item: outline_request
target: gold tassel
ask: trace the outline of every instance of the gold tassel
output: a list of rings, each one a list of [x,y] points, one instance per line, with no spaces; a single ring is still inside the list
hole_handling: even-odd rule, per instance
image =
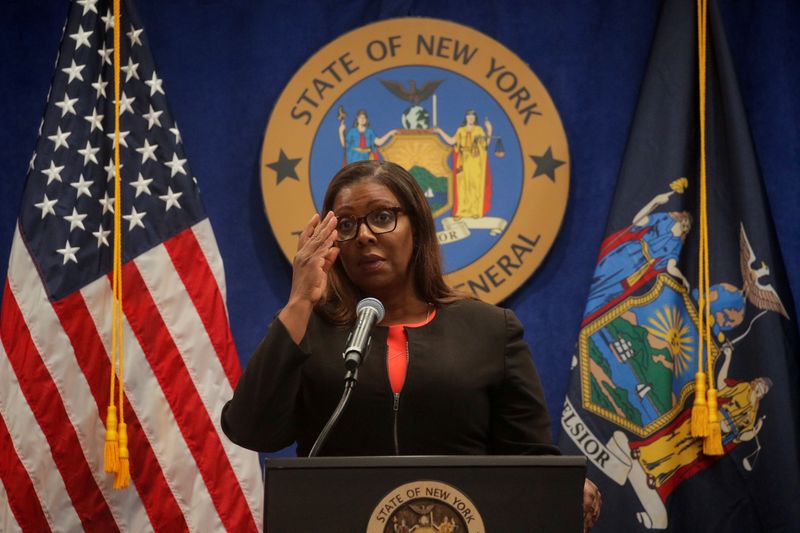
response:
[[[695,376],[695,396],[691,416],[691,435],[694,437],[706,437],[708,434],[708,408],[706,400],[706,377],[704,372],[698,372]]]
[[[721,436],[721,427],[718,414],[717,393],[717,389],[711,388],[708,391],[708,433],[704,440],[703,447],[703,451],[705,455],[724,455]]]
[[[119,449],[118,434],[116,429],[117,425],[116,406],[110,405],[107,410],[106,429],[104,452],[104,468],[105,472],[117,472],[119,468]]]
[[[115,489],[125,488],[129,486],[130,476],[129,451],[127,446],[128,442],[126,427],[126,423],[120,423],[118,431],[119,433],[119,468],[116,475],[113,487]]]

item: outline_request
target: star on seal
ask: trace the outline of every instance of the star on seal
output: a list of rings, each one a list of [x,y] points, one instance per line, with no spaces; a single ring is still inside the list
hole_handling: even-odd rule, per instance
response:
[[[552,153],[552,148],[549,146],[545,153],[541,156],[537,156],[533,155],[529,156],[536,164],[536,170],[532,177],[535,178],[541,175],[547,175],[551,181],[555,182],[555,169],[566,163],[560,160],[554,159]]]
[[[266,166],[276,171],[277,184],[280,184],[283,179],[290,178],[299,181],[299,178],[296,172],[296,166],[301,160],[301,158],[294,159],[288,158],[283,150],[281,148],[279,155],[279,159],[272,163],[267,164]]]

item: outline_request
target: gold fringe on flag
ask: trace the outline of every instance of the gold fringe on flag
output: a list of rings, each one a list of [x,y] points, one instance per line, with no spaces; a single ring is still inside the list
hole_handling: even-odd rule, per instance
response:
[[[117,472],[119,468],[119,452],[117,426],[116,406],[110,404],[107,409],[105,445],[104,448],[104,470],[108,473]],[[112,396],[113,399],[113,391]]]
[[[129,486],[130,476],[130,468],[128,444],[128,440],[126,428],[126,424],[123,422],[119,422],[119,470],[117,471],[113,487],[117,489],[125,488]]]
[[[705,268],[705,254],[707,247],[706,237],[707,233],[706,193],[705,100],[705,79],[706,75],[705,52],[705,0],[698,0],[697,6],[699,105],[700,139],[700,178],[699,182],[700,194],[698,225],[699,229],[698,306],[698,322],[697,326],[698,338],[698,370],[695,376],[695,397],[692,409],[691,422],[691,434],[695,437],[704,437],[708,435],[708,408],[706,398],[706,383],[707,377],[704,372],[703,355],[709,356],[709,352],[704,350],[704,337],[706,317]]]
[[[124,363],[123,340],[122,269],[121,192],[120,133],[121,33],[121,0],[113,0],[114,26],[114,84],[115,106],[114,163],[115,167],[114,192],[114,237],[112,283],[113,300],[112,313],[112,346],[110,380],[110,397],[106,420],[106,433],[104,453],[104,470],[115,474],[114,489],[128,488],[130,481],[130,461],[128,443],[127,427],[124,421]],[[118,404],[115,406],[115,391],[118,395]],[[117,360],[119,365],[119,374],[117,379]]]
[[[707,175],[706,140],[707,129],[706,120],[707,86],[707,0],[697,0],[698,59],[700,148],[700,187],[699,216],[698,319],[698,371],[695,376],[695,398],[692,410],[691,435],[704,438],[703,450],[706,455],[720,455],[724,453],[721,440],[721,429],[711,350],[710,273]],[[705,374],[703,370],[703,355],[706,363]]]
[[[708,409],[706,399],[706,377],[704,372],[697,372],[695,375],[695,396],[691,416],[691,435],[694,437],[705,437],[708,433]]]
[[[703,452],[707,455],[723,455],[724,451],[721,438],[721,428],[718,414],[717,395],[716,389],[710,388],[708,392],[709,420],[708,418],[708,434],[705,438],[703,444]]]

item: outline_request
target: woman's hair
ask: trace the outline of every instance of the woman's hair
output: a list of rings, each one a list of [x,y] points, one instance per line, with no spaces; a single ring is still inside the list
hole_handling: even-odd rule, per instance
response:
[[[691,228],[692,222],[692,218],[690,213],[683,211],[674,211],[667,214],[677,223],[686,222],[689,228]],[[682,233],[680,237],[683,242],[686,238],[688,233],[688,229]]]
[[[364,109],[358,109],[355,114],[353,122],[352,127],[357,127],[358,125],[358,117],[362,115],[364,116],[366,120],[365,123],[365,127],[369,127],[370,125],[368,114],[366,110]]]
[[[477,126],[478,122],[478,117],[477,113],[475,109],[468,109],[465,113],[463,121],[461,125],[462,126],[466,126],[467,124],[467,116],[471,115],[475,117],[475,123]]]
[[[441,254],[431,211],[423,192],[411,174],[397,164],[385,161],[368,160],[355,162],[344,167],[332,178],[323,200],[323,215],[330,211],[339,192],[344,188],[362,181],[376,182],[386,187],[396,196],[411,224],[413,243],[413,253],[408,267],[413,276],[414,288],[423,301],[434,304],[443,304],[470,297],[450,288],[443,279]],[[338,259],[329,271],[327,293],[317,307],[318,312],[335,323],[349,323],[355,319],[355,307],[360,298],[368,295],[363,294],[347,276],[341,263]]]

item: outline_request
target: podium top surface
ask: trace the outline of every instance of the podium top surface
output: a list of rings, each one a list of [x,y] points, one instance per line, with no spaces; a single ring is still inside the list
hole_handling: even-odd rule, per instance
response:
[[[295,458],[266,458],[265,463],[267,469],[345,468],[366,468],[451,467],[584,467],[586,463],[586,458],[582,456],[547,456],[543,455],[531,456],[511,456],[493,455],[491,456],[371,456]]]

